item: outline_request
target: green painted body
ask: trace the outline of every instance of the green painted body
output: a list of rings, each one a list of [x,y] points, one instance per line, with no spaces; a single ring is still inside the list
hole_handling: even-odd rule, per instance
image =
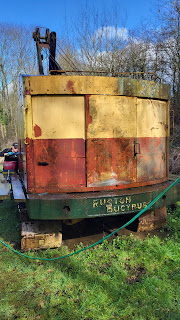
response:
[[[27,201],[27,208],[30,219],[49,220],[75,219],[84,218],[92,218],[97,217],[119,215],[138,212],[144,208],[166,188],[172,183],[168,182],[163,184],[147,187],[130,189],[125,191],[107,192],[98,192],[82,194],[62,194],[60,195],[56,194],[32,195]],[[175,187],[170,190],[165,196],[155,203],[152,209],[159,208],[175,203],[180,197],[180,182]]]

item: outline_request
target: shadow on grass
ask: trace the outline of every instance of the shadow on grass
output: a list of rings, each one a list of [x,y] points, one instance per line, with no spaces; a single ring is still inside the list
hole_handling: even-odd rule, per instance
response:
[[[21,234],[20,227],[20,221],[17,209],[17,204],[11,200],[3,200],[0,204],[0,236],[2,240],[2,241],[7,242],[13,245],[16,249],[20,249]]]

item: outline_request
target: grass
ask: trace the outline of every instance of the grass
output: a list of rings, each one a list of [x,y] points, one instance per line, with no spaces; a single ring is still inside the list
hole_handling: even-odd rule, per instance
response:
[[[82,319],[91,320],[111,320],[115,319],[130,320],[167,320],[180,320],[180,314],[178,306],[180,294],[178,283],[179,277],[179,232],[178,215],[180,211],[180,201],[175,211],[169,210],[167,224],[162,232],[166,232],[166,237],[162,240],[156,236],[147,238],[143,241],[132,236],[128,238],[124,236],[115,239],[110,243],[105,242],[96,247],[69,258],[57,261],[47,262],[26,259],[13,253],[7,248],[0,244],[0,283],[1,293],[0,320],[14,319],[27,320],[41,319],[78,320]],[[15,248],[19,248],[20,238],[20,223],[15,205],[9,201],[0,202],[0,238]],[[60,250],[56,249],[30,253],[30,255],[50,258],[62,255],[68,252],[67,246]]]

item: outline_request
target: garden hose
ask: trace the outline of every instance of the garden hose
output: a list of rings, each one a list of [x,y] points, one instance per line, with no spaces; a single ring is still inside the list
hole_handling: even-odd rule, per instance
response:
[[[86,250],[96,246],[97,245],[101,243],[120,230],[126,227],[130,224],[147,210],[155,203],[166,193],[172,188],[179,182],[180,182],[180,177],[175,181],[161,193],[149,204],[148,203],[147,207],[142,210],[126,223],[102,239],[93,244],[90,245],[84,248],[82,248],[74,252],[55,258],[50,258],[32,257],[27,255],[16,250],[12,248],[8,245],[2,241],[0,239],[0,243],[1,243],[8,248],[13,252],[24,257],[35,260],[47,261],[51,261],[58,260],[72,256]]]

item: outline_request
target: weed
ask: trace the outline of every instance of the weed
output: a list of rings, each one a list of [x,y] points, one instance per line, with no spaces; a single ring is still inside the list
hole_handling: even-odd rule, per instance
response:
[[[116,237],[111,243],[106,241],[96,247],[65,259],[57,261],[33,261],[19,256],[0,245],[0,280],[1,292],[0,319],[5,320],[23,319],[33,320],[38,319],[47,320],[78,320],[82,319],[91,320],[132,320],[179,320],[180,316],[178,306],[178,302],[180,294],[178,285],[179,275],[179,242],[177,220],[180,209],[179,203],[176,210],[168,210],[168,218],[165,230],[167,236],[162,240],[156,236],[147,237],[144,241],[133,236],[127,237]],[[4,201],[0,206],[0,238],[12,246],[19,246],[20,242],[19,222],[16,207],[8,201]],[[35,256],[50,258],[60,256],[69,252],[67,246],[61,249],[45,250],[29,254]],[[82,248],[84,244],[80,244],[77,249]]]

